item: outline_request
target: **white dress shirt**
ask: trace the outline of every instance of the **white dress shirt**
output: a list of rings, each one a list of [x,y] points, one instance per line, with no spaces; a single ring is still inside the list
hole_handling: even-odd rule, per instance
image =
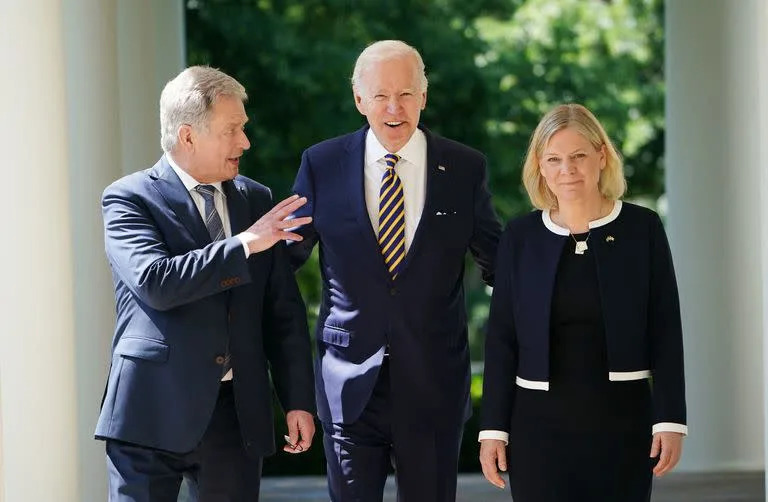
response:
[[[166,154],[169,164],[180,179],[189,193],[199,212],[203,222],[205,221],[205,198],[194,188],[201,184],[185,171],[179,167],[170,155]],[[229,219],[228,210],[226,202],[226,196],[223,191],[221,182],[203,183],[215,187],[214,196],[214,205],[221,219],[226,239],[232,237],[232,232]],[[242,244],[247,258],[250,253],[248,247],[243,238],[237,235]],[[223,377],[221,381],[231,380],[233,376],[233,372],[231,368]]]
[[[422,130],[416,129],[408,142],[396,154],[401,157],[394,169],[402,183],[405,224],[405,251],[407,252],[412,242],[422,214],[426,197],[426,181],[427,147],[426,138]],[[382,178],[387,168],[384,158],[389,152],[382,146],[370,128],[366,137],[365,151],[364,186],[366,205],[373,230],[378,236],[379,222],[380,191]]]

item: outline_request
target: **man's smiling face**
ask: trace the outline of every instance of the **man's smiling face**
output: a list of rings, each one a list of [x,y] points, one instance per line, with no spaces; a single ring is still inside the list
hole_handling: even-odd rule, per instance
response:
[[[363,73],[359,86],[354,93],[356,105],[361,114],[365,115],[372,130],[379,142],[391,153],[397,152],[408,142],[418,125],[421,111],[426,106],[426,92],[421,90],[417,61],[413,56],[401,56],[391,59],[387,59],[373,63]]]

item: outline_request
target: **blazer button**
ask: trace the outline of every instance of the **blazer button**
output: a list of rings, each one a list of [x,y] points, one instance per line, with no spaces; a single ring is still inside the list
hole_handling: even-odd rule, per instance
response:
[[[220,355],[215,358],[215,363],[219,365],[220,365],[224,364],[225,360],[225,357]]]
[[[392,296],[396,296],[398,291],[397,290],[396,288],[391,288],[390,291],[390,295]]]

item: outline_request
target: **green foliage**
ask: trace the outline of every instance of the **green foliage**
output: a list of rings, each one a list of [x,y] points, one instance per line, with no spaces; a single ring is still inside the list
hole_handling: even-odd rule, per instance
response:
[[[530,135],[544,111],[561,102],[582,102],[596,114],[625,158],[630,197],[656,201],[663,191],[664,86],[663,81],[663,0],[188,0],[186,9],[188,63],[213,65],[236,77],[249,92],[247,133],[253,145],[241,164],[243,173],[271,187],[278,198],[289,194],[303,149],[321,140],[355,130],[366,122],[355,109],[349,81],[356,56],[369,42],[393,37],[410,43],[422,52],[430,82],[427,106],[421,119],[431,130],[484,151],[489,159],[490,185],[497,210],[504,220],[531,209],[520,180],[520,171]],[[465,278],[472,359],[482,359],[482,331],[488,308],[488,292],[470,261]],[[316,253],[297,275],[312,322],[316,316],[321,289]]]

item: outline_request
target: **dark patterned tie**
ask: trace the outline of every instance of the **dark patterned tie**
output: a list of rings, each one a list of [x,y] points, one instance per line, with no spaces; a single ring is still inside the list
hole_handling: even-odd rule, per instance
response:
[[[214,196],[216,189],[213,185],[196,185],[195,189],[203,198],[205,202],[204,212],[205,216],[205,224],[213,242],[223,239],[225,235],[222,221],[215,207]]]
[[[380,194],[379,227],[378,242],[388,270],[393,280],[397,277],[405,255],[405,220],[403,191],[401,181],[395,170],[395,166],[401,158],[394,154],[388,154],[384,157],[387,167],[382,179]]]
[[[205,224],[213,242],[224,239],[225,235],[222,220],[215,206],[214,199],[216,188],[211,185],[204,185],[200,184],[195,187],[195,191],[203,197],[204,201],[204,214]],[[226,375],[231,367],[231,359],[228,347],[224,359],[222,375]]]

